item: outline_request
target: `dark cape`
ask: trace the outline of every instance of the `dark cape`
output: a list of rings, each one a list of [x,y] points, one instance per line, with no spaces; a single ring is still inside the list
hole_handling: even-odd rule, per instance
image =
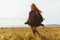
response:
[[[42,26],[41,25],[43,26],[42,21],[43,23],[43,18],[41,14],[38,12],[38,14],[39,16],[36,15],[36,11],[30,11],[29,13],[29,17],[27,21],[24,23],[27,24],[32,27]]]

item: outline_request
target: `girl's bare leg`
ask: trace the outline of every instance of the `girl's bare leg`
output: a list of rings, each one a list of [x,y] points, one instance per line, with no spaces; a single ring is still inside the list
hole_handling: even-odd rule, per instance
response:
[[[33,34],[34,35],[36,35],[36,30],[35,32],[36,28],[37,27],[31,27]]]
[[[39,36],[40,38],[40,34],[36,28],[38,27],[31,27],[32,30],[34,35],[36,35],[36,32]]]
[[[37,29],[36,32],[39,36],[40,38],[40,34]]]

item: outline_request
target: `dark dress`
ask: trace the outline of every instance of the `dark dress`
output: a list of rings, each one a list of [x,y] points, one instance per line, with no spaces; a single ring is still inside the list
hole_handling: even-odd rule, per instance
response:
[[[43,25],[41,23],[43,20],[43,18],[41,14],[40,15],[38,11],[38,14],[39,16],[36,15],[36,11],[34,10],[33,10],[29,12],[29,17],[26,23],[24,24],[27,24],[32,27],[35,27]]]

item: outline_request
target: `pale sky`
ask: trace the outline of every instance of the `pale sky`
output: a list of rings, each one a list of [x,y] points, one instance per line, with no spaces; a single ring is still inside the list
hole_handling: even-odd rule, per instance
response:
[[[42,15],[43,16],[45,20],[44,19],[43,24],[46,24],[44,25],[49,24],[60,24],[60,0],[0,0],[0,27],[11,26],[9,25],[20,26],[28,26],[23,23],[26,22],[29,14],[31,4],[34,3],[35,3],[38,8],[43,12]]]

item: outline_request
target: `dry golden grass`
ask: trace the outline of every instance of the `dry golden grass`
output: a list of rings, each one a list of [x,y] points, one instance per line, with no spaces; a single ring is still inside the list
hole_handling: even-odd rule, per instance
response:
[[[45,28],[41,27],[36,29],[40,32],[41,37],[40,38],[37,34],[34,36],[30,28],[0,28],[0,40],[60,40],[60,27],[47,27]]]

